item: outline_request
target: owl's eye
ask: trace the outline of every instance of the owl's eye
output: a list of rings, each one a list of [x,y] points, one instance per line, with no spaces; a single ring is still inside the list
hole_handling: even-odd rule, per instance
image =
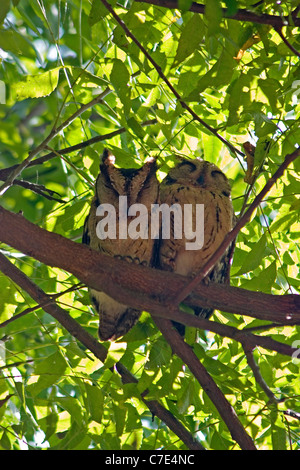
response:
[[[167,175],[164,180],[163,179],[164,184],[169,185],[173,184],[177,181],[169,175]]]
[[[185,161],[178,165],[181,169],[184,166],[189,167],[191,173],[192,172],[196,170],[196,165],[193,163],[189,161]]]
[[[213,170],[211,173],[212,177],[214,177],[214,178],[218,175],[223,175],[221,176],[225,178],[225,176],[222,171],[218,170]]]

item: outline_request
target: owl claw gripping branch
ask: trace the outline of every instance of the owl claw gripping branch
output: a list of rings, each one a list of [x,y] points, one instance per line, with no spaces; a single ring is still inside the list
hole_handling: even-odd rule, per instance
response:
[[[147,161],[140,169],[121,169],[114,166],[114,156],[105,149],[95,187],[95,192],[90,211],[84,226],[83,243],[110,256],[121,258],[127,261],[174,272],[191,278],[200,270],[222,242],[225,236],[233,227],[234,213],[230,195],[231,189],[226,177],[218,167],[211,163],[198,159],[183,159],[174,167],[159,186],[156,176],[157,165],[155,159]],[[166,238],[161,235],[157,243],[154,237],[135,238],[121,236],[121,227],[117,237],[99,238],[97,228],[100,217],[97,211],[98,205],[109,204],[113,206],[117,217],[121,214],[121,200],[125,195],[129,207],[134,204],[142,204],[145,208],[146,214],[152,215],[152,209],[157,203],[171,207],[176,205],[183,208],[188,206],[192,209],[188,232],[197,236],[199,232],[197,210],[201,204],[204,209],[201,229],[203,233],[203,243],[200,249],[192,251],[187,248],[188,242],[186,233],[180,238],[176,237],[176,220],[170,210],[170,235]],[[134,325],[140,317],[140,311],[120,303],[102,292],[90,289],[91,299],[99,315],[99,340],[114,340],[126,334]],[[231,246],[203,282],[207,283],[212,282],[224,283],[229,281]],[[213,309],[195,307],[195,314],[207,318],[213,313]],[[129,223],[134,218],[127,211],[125,215]],[[177,325],[177,329],[183,334],[184,328]]]

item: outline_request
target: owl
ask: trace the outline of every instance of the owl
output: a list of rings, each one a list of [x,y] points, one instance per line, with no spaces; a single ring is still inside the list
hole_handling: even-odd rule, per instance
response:
[[[174,237],[175,229],[175,216],[171,217],[171,232],[170,237],[160,238],[159,255],[159,269],[175,272],[188,277],[194,277],[209,259],[219,246],[228,232],[233,228],[234,214],[231,198],[231,188],[225,175],[215,164],[199,159],[181,159],[180,163],[170,170],[168,174],[160,184],[159,197],[160,204],[177,205],[184,210],[191,208],[191,217],[182,220],[188,230],[183,231],[183,236],[178,238]],[[232,247],[229,247],[217,264],[203,282],[207,284],[211,282],[224,283],[229,282],[230,260],[232,253]],[[195,314],[204,318],[208,318],[213,314],[213,309],[207,308],[194,307]],[[202,242],[192,246],[188,244],[193,233],[200,238],[200,232],[202,235]],[[184,333],[184,327],[177,325],[179,331]],[[202,207],[203,211],[198,213],[198,218],[196,208]],[[189,239],[184,235],[187,231]]]
[[[133,219],[134,215],[129,215],[129,208],[135,204],[142,204],[145,211],[150,213],[151,204],[157,203],[159,187],[155,172],[157,168],[155,159],[149,160],[140,169],[123,169],[115,166],[115,158],[108,150],[104,150],[100,171],[95,184],[95,194],[91,204],[90,212],[85,221],[82,242],[93,249],[104,253],[112,257],[116,257],[131,262],[149,266],[153,265],[155,252],[154,248],[156,241],[150,237],[134,237],[125,232],[121,236],[120,219],[122,215],[123,231],[124,231],[124,216],[126,228]],[[126,334],[134,325],[140,317],[140,311],[120,303],[103,292],[90,289],[90,296],[95,308],[99,315],[99,337],[101,341],[113,341]],[[101,216],[99,216],[99,206],[106,208],[111,208],[116,222],[116,231],[112,230],[111,236],[104,237],[99,227]],[[120,201],[125,202],[125,210]]]

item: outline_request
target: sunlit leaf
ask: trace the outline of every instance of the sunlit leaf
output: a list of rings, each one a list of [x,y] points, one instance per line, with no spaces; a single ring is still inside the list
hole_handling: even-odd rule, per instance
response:
[[[90,206],[104,148],[108,148],[116,157],[116,165],[122,169],[139,168],[149,155],[157,159],[159,182],[183,155],[217,164],[226,174],[232,187],[232,200],[237,219],[242,216],[284,161],[299,145],[300,92],[299,65],[300,36],[297,27],[285,26],[282,30],[285,42],[271,24],[276,17],[298,22],[295,0],[262,2],[233,0],[205,0],[205,13],[189,11],[194,8],[203,9],[189,0],[179,0],[176,8],[170,9],[149,3],[108,1],[116,15],[111,14],[100,0],[39,1],[1,0],[0,5],[0,186],[32,150],[39,152],[1,197],[1,204],[17,220],[25,220],[77,243],[81,243],[84,221]],[[87,286],[78,286],[79,280],[69,271],[45,264],[34,258],[17,250],[11,233],[12,245],[1,243],[1,253],[19,269],[22,287],[0,272],[0,449],[94,450],[109,451],[181,451],[198,442],[208,449],[233,450],[241,448],[236,441],[240,431],[234,433],[209,396],[210,388],[194,376],[201,371],[213,381],[258,449],[299,449],[299,422],[291,416],[282,415],[284,410],[298,411],[299,381],[298,353],[299,325],[281,325],[266,329],[266,320],[244,316],[242,305],[236,313],[215,310],[211,325],[218,325],[222,334],[188,327],[182,341],[174,334],[177,346],[169,344],[157,327],[152,312],[143,312],[135,327],[119,341],[101,343],[98,337],[99,315],[92,306]],[[230,282],[237,289],[243,288],[250,306],[254,291],[288,301],[299,293],[299,184],[300,158],[286,168],[237,237]],[[251,336],[253,355],[262,378],[281,403],[272,403],[255,378],[244,351]],[[263,340],[295,347],[295,356],[290,357],[258,344]],[[161,302],[165,314],[175,299],[165,297],[163,283],[158,294],[145,284],[155,303]],[[258,172],[254,181],[245,181],[249,159],[243,157],[246,142],[256,147],[250,176]],[[49,304],[41,306],[29,295],[40,288],[48,295]],[[239,12],[248,15],[262,15],[261,23],[241,20]],[[57,313],[55,301],[64,317],[64,326],[49,313]],[[108,283],[122,281],[122,273],[109,273]],[[106,89],[111,90],[101,101],[86,109]],[[46,261],[49,248],[41,245],[42,259]],[[185,361],[180,357],[183,340],[187,352]],[[48,136],[51,140],[48,147],[39,148]],[[24,243],[30,244],[30,232],[24,234]],[[61,126],[65,128],[53,137],[51,132]],[[79,116],[71,122],[67,121],[75,112]],[[44,196],[57,195],[60,201]],[[241,344],[239,335],[247,333]],[[227,140],[236,150],[228,149]],[[294,301],[295,322],[297,305]]]
[[[46,96],[50,94],[57,88],[58,82],[60,67],[51,70],[37,75],[29,75],[22,80],[14,84],[12,88],[17,100],[22,100],[28,98],[35,98],[42,97]]]

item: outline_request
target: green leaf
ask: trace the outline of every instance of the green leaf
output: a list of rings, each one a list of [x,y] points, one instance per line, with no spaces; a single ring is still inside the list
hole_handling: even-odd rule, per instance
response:
[[[62,408],[68,412],[71,416],[78,424],[79,426],[82,422],[83,418],[82,413],[82,409],[77,400],[75,397],[57,397],[56,401]]]
[[[127,345],[127,343],[123,342],[111,342],[109,348],[106,358],[105,362],[105,366],[106,368],[110,368],[116,363],[120,360],[126,351]]]
[[[114,404],[113,405],[114,415],[117,435],[120,436],[123,434],[126,423],[127,410],[127,406],[118,406]]]
[[[269,140],[264,137],[261,138],[260,137],[256,143],[254,157],[254,167],[256,168],[260,167],[266,158],[268,153],[268,149],[270,142]]]
[[[186,413],[187,410],[192,403],[193,405],[193,396],[195,392],[194,387],[193,381],[189,381],[187,385],[181,392],[182,392],[180,397],[177,402],[177,405],[179,413],[182,414]]]
[[[273,450],[286,450],[286,433],[284,428],[280,426],[274,425],[273,424],[271,428],[272,430],[272,440]]]
[[[190,8],[193,2],[193,0],[178,0],[178,8],[182,11],[188,11]]]
[[[220,23],[222,18],[222,13],[221,6],[219,0],[206,0],[205,5],[205,15],[204,15],[208,23],[208,36],[214,35],[215,34],[219,31],[220,27]]]
[[[182,30],[180,38],[178,42],[176,53],[172,67],[175,67],[196,51],[203,37],[205,27],[200,15],[195,13],[185,25]]]
[[[6,16],[9,11],[10,7],[10,0],[2,0],[0,4],[0,25],[2,24]]]
[[[127,410],[128,416],[126,424],[126,432],[141,428],[141,421],[139,413],[137,411],[136,407],[135,407],[128,403],[126,403]]]
[[[130,77],[129,71],[124,63],[119,59],[114,59],[112,70],[110,76],[110,80],[118,95],[124,108],[124,112],[125,116],[128,115],[130,108],[131,108],[130,91],[128,84]]]
[[[43,418],[41,418],[38,422],[40,429],[44,432],[45,436],[45,440],[47,440],[55,433],[57,429],[57,425],[59,420],[58,415],[57,413],[49,413],[48,415]]]
[[[12,446],[12,444],[9,438],[9,433],[3,432],[3,433],[0,440],[0,449],[3,450],[11,450]]]
[[[13,30],[0,29],[0,46],[3,50],[19,56],[23,55],[26,57],[35,57],[35,52],[31,44],[20,34]]]
[[[231,126],[237,123],[239,119],[239,111],[238,113],[241,103],[241,96],[243,87],[243,83],[241,79],[238,79],[234,81],[234,82],[230,87],[228,91],[229,95],[229,105],[228,107],[229,111],[229,115],[227,123],[227,126]]]
[[[264,80],[260,79],[258,80],[258,84],[261,89],[267,98],[269,102],[272,109],[272,112],[275,114],[279,112],[279,110],[277,107],[278,100],[278,96],[281,86],[280,88],[280,83],[276,80],[272,78],[268,78]]]
[[[214,87],[218,88],[224,85],[229,83],[233,74],[235,68],[237,64],[232,55],[226,50],[224,50],[217,61],[199,80],[196,86],[194,91],[188,96],[187,100],[195,100],[199,101],[199,94],[203,92],[207,87]]]
[[[95,421],[101,424],[103,412],[103,395],[101,390],[98,386],[94,386],[86,383],[85,386],[87,398],[88,408],[91,418]]]
[[[38,380],[36,383],[28,385],[27,389],[34,396],[38,395],[41,391],[49,387],[57,382],[65,372],[67,368],[67,364],[64,358],[58,350],[57,352],[46,358],[42,361],[37,363],[34,369],[34,374],[39,376]]]
[[[251,290],[262,291],[260,292],[271,293],[272,288],[275,280],[277,271],[276,266],[276,261],[272,262],[267,268],[263,270],[256,276],[252,279],[242,283],[241,287]]]
[[[238,4],[236,0],[224,0],[227,8],[227,14],[228,16],[232,16],[237,12],[238,8]]]
[[[89,22],[90,26],[93,26],[104,18],[109,12],[107,9],[100,0],[93,0],[92,3],[89,15]],[[109,4],[112,4],[111,0]]]
[[[171,357],[171,349],[168,343],[167,344],[163,337],[159,337],[154,343],[152,346],[149,357],[149,361],[147,364],[148,369],[152,369],[154,370],[158,367],[160,367],[165,364],[169,362]]]
[[[35,98],[47,96],[51,94],[56,88],[58,84],[59,72],[62,67],[57,67],[53,69],[38,75],[28,75],[23,79],[16,83],[12,84],[12,91],[16,98],[16,99],[20,101],[27,98]]]
[[[132,116],[127,122],[128,124],[128,128],[137,136],[142,139],[144,139],[146,134],[145,130],[135,118],[135,117]]]
[[[15,290],[14,285],[13,285],[11,280],[0,272],[1,295],[0,298],[0,319],[5,309],[5,304],[14,303],[15,295]]]
[[[72,76],[73,80],[76,81],[76,86],[82,87],[85,88],[97,88],[100,86],[107,85],[107,81],[99,77],[80,67],[66,66],[68,67],[66,67],[68,71]]]
[[[235,275],[239,275],[244,274],[257,268],[262,262],[266,247],[266,235],[264,234],[255,245],[251,248],[250,252],[247,253],[243,261],[242,265],[240,269]]]

